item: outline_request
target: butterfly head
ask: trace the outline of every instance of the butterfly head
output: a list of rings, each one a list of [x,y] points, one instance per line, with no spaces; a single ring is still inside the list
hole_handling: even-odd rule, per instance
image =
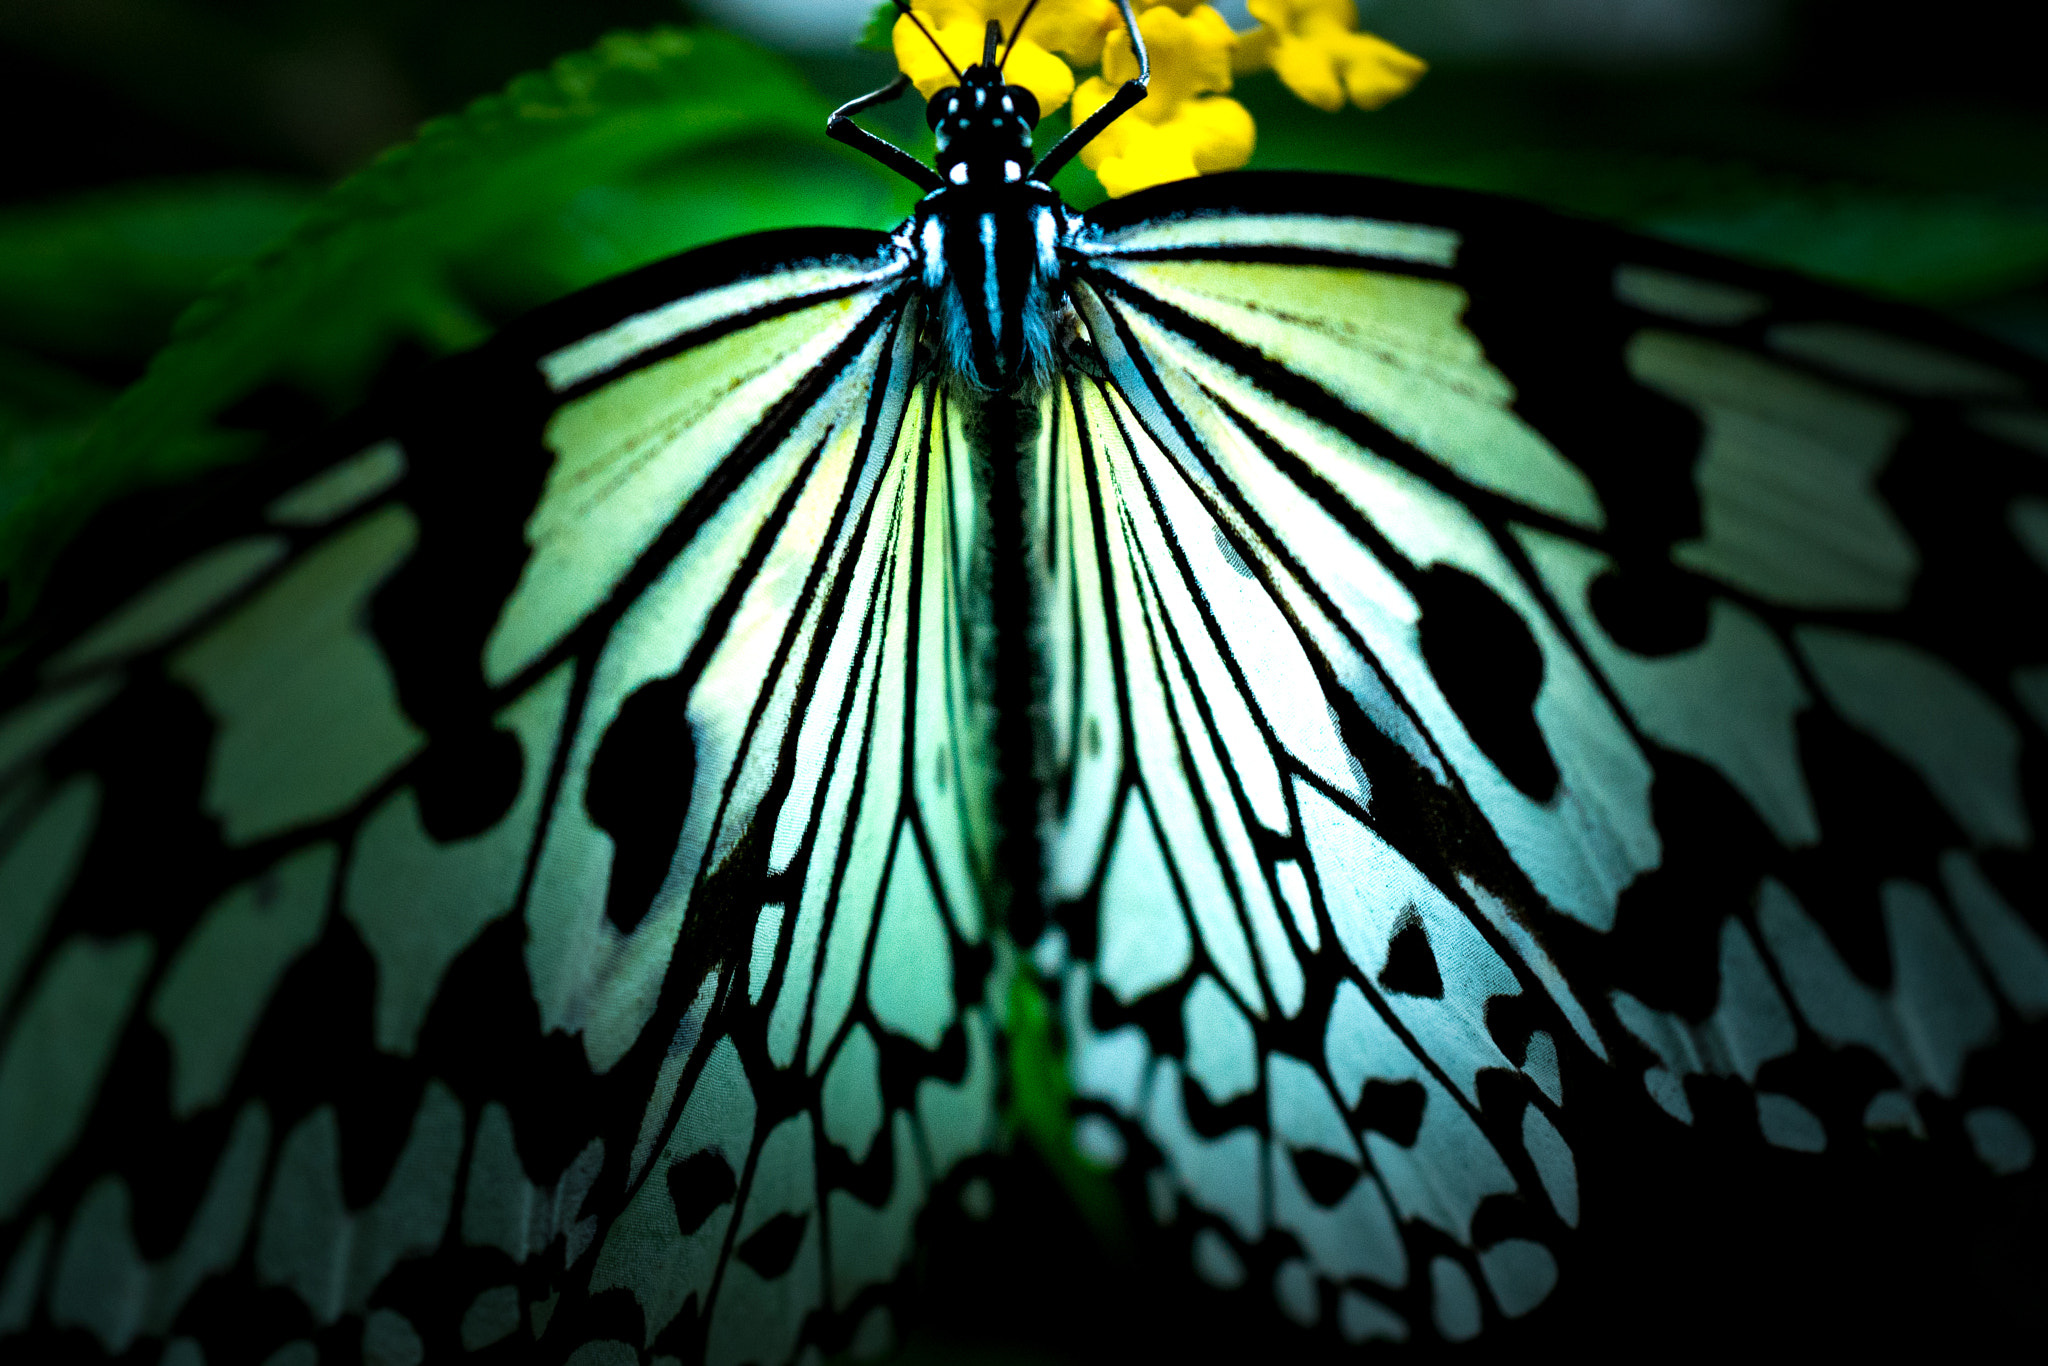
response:
[[[1036,98],[1027,88],[1006,83],[996,49],[1002,38],[999,26],[991,20],[987,29],[982,60],[962,71],[959,85],[940,90],[927,104],[927,119],[937,138],[936,169],[948,185],[988,185],[1021,181],[1033,165],[1033,132],[1041,114]]]

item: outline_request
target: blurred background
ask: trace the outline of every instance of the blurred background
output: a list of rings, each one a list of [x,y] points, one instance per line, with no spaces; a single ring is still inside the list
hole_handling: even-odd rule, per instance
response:
[[[17,622],[85,506],[289,441],[435,354],[476,342],[506,317],[607,275],[719,236],[799,222],[887,226],[912,200],[907,186],[821,137],[824,111],[892,74],[887,56],[853,49],[872,0],[5,0],[0,13],[0,579],[0,630]],[[2027,7],[2004,0],[1609,0],[1362,0],[1363,23],[1433,63],[1418,90],[1381,111],[1325,114],[1298,103],[1265,74],[1238,85],[1260,126],[1255,166],[1347,169],[1506,192],[1677,240],[1931,306],[2048,356],[2048,96]],[[610,47],[474,110],[471,103],[613,33],[700,22],[744,34],[761,48]],[[880,121],[913,147],[929,138],[913,101]],[[372,166],[431,119],[443,119],[441,142]],[[1077,164],[1059,187],[1083,205],[1101,193]],[[1225,15],[1249,28],[1242,0],[1224,0]]]

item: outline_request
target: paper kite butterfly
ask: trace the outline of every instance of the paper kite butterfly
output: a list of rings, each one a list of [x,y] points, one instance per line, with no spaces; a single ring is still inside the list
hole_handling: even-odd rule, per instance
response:
[[[1004,1185],[1020,1154],[1020,1021],[1055,1041],[1068,1171],[1104,1190],[1139,1253],[1293,1341],[1464,1340],[1540,1310],[1589,1238],[1615,1125],[1737,1155],[1789,1149],[1823,1165],[1899,1145],[1987,1181],[2031,1167],[2044,1121],[2048,780],[2048,384],[2039,365],[1921,316],[1483,197],[1329,174],[1221,174],[1071,213],[1047,184],[1079,147],[1144,95],[1142,75],[1034,164],[1031,95],[1004,82],[995,31],[981,60],[932,101],[935,170],[854,127],[848,105],[831,128],[930,191],[899,230],[770,232],[688,253],[543,309],[292,459],[264,463],[169,535],[57,587],[0,683],[0,1345],[8,1359],[253,1363],[485,1361],[780,1363],[889,1350],[919,1254],[951,1226],[1034,1217]]]

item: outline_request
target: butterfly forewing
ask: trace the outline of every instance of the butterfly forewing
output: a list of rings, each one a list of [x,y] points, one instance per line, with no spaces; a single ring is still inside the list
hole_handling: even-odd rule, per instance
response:
[[[69,1332],[117,1354],[139,1340],[189,1337],[204,1350],[323,1350],[338,1335],[441,1354],[501,1343],[614,1339],[712,1361],[772,1360],[889,1331],[887,1301],[922,1203],[991,1133],[995,1065],[985,979],[986,770],[969,594],[979,502],[956,487],[970,466],[933,384],[911,378],[918,318],[898,261],[873,234],[816,235],[715,249],[572,301],[439,374],[442,386],[377,414],[389,435],[194,534],[198,550],[73,639],[22,665],[4,736],[5,1052],[7,1331]]]
[[[1257,177],[1171,188],[1102,210],[1073,251],[1074,301],[1109,383],[1075,377],[1049,402],[1043,540],[1056,786],[1047,889],[1077,958],[1064,984],[1083,1143],[1112,1165],[1155,1151],[1154,1212],[1189,1235],[1195,1270],[1218,1284],[1265,1283],[1288,1315],[1356,1339],[1431,1329],[1456,1340],[1545,1299],[1578,1204],[1568,1057],[1615,1058],[1673,1118],[1694,1123],[1686,1077],[1731,1078],[1752,1090],[1755,1132],[1774,1145],[1813,1152],[1885,1129],[1943,1127],[1993,1170],[2024,1160],[2039,1096],[1992,1079],[1971,1087],[1970,1060],[2043,1010],[2048,950],[2015,907],[2037,892],[2042,657],[2038,380],[2030,365],[1825,292],[1451,195],[1317,178]],[[1882,1059],[1887,1081],[1825,1059],[1856,1045]]]

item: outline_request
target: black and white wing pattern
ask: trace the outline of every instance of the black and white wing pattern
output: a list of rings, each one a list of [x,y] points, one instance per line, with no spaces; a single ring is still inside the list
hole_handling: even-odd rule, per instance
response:
[[[1588,1101],[1620,1090],[1739,1146],[1839,1152],[1905,1133],[1999,1173],[2027,1166],[2045,1121],[2035,1022],[2048,1012],[2039,822],[2048,814],[2048,420],[2038,366],[1876,305],[1476,197],[1328,176],[1229,176],[1163,188],[1099,209],[1071,258],[1074,302],[1094,355],[1046,398],[1030,521],[1045,600],[1048,936],[1033,956],[1060,979],[1080,1146],[1176,1232],[1196,1272],[1345,1339],[1468,1338],[1547,1299],[1582,1206],[1579,1158],[1611,1112]]]
[[[83,1360],[142,1351],[150,1361],[415,1361],[481,1350],[519,1361],[612,1341],[616,1352],[731,1364],[883,1344],[916,1213],[992,1140],[995,1080],[984,891],[990,853],[975,631],[965,605],[982,515],[933,384],[912,378],[918,309],[902,257],[880,234],[819,232],[748,239],[653,267],[537,316],[361,425],[346,457],[252,489],[209,520],[182,522],[157,578],[52,602],[46,641],[9,670],[0,747],[0,1351]]]
[[[1035,420],[943,387],[920,356],[918,282],[901,246],[872,233],[770,234],[678,258],[544,312],[353,426],[341,457],[270,472],[175,526],[142,585],[95,573],[90,539],[0,693],[0,1342],[80,1358],[414,1361],[459,1353],[738,1364],[884,1349],[920,1211],[942,1199],[985,1212],[998,1105],[995,1012],[1017,978],[997,925],[1011,858],[1036,844],[1051,926],[1031,955],[1057,981],[1082,1154],[1126,1182],[1198,1274],[1341,1340],[1468,1336],[1551,1295],[1624,1098],[1733,1152],[1921,1143],[1998,1172],[2026,1168],[2048,1115],[2035,1072],[2048,985],[2038,838],[2048,706],[2048,426],[2038,368],[1870,304],[1476,198],[1335,177],[1230,177],[1149,192],[1096,212],[1067,257],[1078,324]],[[1043,828],[1019,840],[1011,761],[1042,700]]]

